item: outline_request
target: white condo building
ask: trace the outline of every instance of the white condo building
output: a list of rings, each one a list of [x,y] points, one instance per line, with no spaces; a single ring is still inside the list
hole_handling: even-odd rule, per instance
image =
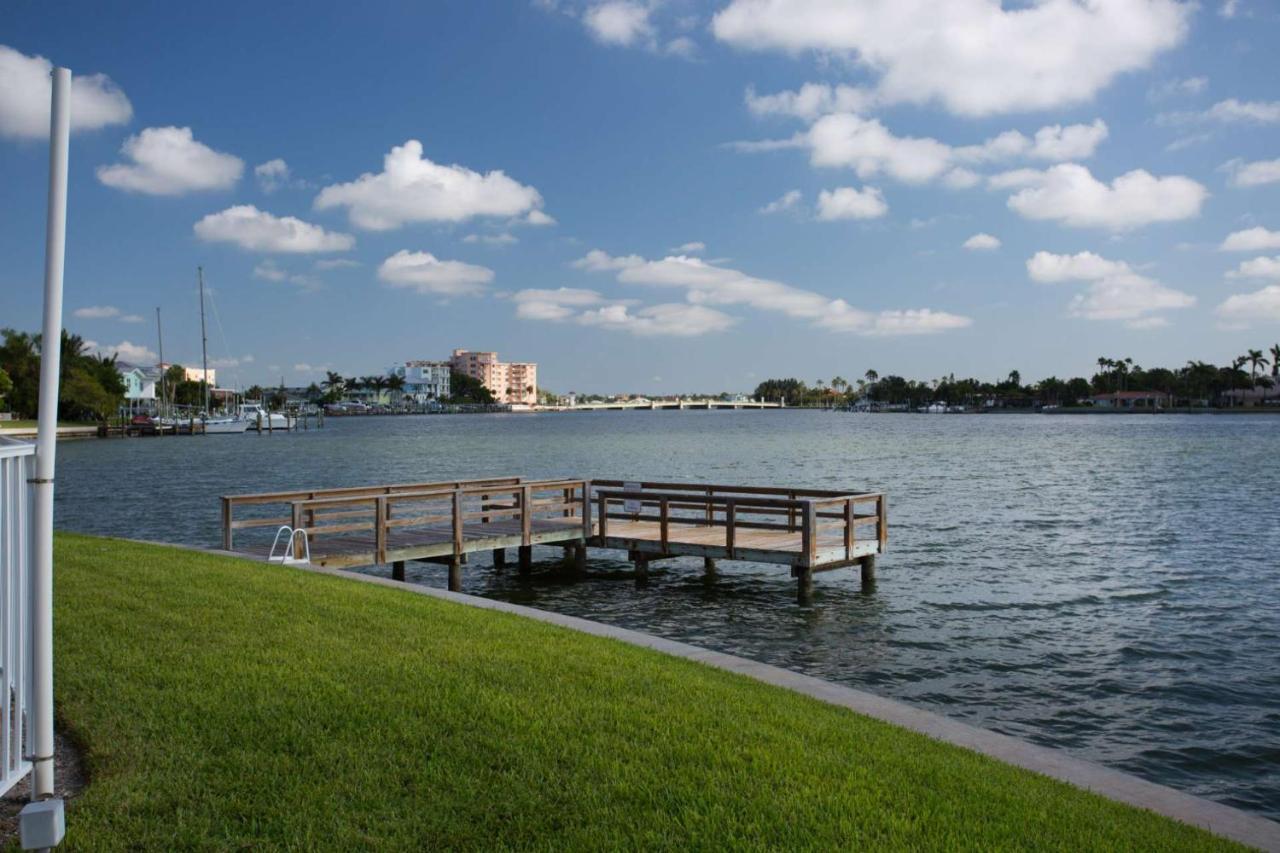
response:
[[[444,361],[412,360],[394,365],[388,369],[388,374],[402,377],[405,382],[403,393],[413,398],[415,402],[424,403],[443,400],[451,396],[450,376],[451,372],[450,362]]]

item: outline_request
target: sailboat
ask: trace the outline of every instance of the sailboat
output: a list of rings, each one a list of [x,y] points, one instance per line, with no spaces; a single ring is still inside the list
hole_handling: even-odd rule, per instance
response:
[[[207,338],[205,320],[205,306],[203,272],[202,267],[198,267],[202,344],[202,383],[204,394],[203,433],[208,434],[243,434],[248,430],[250,423],[241,413],[234,415],[218,417],[209,416],[210,394],[208,378],[207,349]]]

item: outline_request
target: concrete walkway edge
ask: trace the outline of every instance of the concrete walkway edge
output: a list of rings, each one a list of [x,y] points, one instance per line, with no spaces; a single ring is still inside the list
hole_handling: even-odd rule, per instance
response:
[[[472,607],[508,613],[645,648],[739,674],[862,714],[1066,783],[1088,791],[1192,825],[1257,849],[1280,852],[1280,823],[1071,756],[1062,751],[1033,744],[961,722],[897,701],[767,664],[573,616],[354,572],[313,566],[293,566],[306,571],[397,589]],[[244,555],[211,549],[186,549],[244,559]]]

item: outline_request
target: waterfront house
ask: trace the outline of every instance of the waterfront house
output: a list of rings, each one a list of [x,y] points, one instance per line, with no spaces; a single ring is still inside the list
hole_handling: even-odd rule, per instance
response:
[[[130,411],[153,409],[157,398],[157,387],[161,374],[158,367],[137,365],[126,362],[117,361],[116,366],[125,387],[125,397]]]
[[[1090,398],[1092,405],[1098,408],[1124,410],[1144,410],[1148,411],[1170,407],[1172,403],[1171,397],[1168,393],[1153,391],[1120,391],[1111,393],[1096,395]]]
[[[445,400],[451,396],[451,363],[446,361],[411,360],[391,366],[387,372],[389,376],[400,376],[404,381],[403,394],[419,404]]]

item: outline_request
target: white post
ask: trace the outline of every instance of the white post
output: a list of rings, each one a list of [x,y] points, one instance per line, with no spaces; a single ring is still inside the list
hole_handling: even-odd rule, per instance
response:
[[[33,724],[33,769],[31,796],[33,801],[51,798],[54,791],[53,670],[53,509],[57,414],[59,391],[63,278],[65,245],[71,73],[67,68],[55,68],[52,74],[50,161],[43,327],[37,437],[36,475],[33,481],[34,511],[32,606],[33,693],[31,697]]]

